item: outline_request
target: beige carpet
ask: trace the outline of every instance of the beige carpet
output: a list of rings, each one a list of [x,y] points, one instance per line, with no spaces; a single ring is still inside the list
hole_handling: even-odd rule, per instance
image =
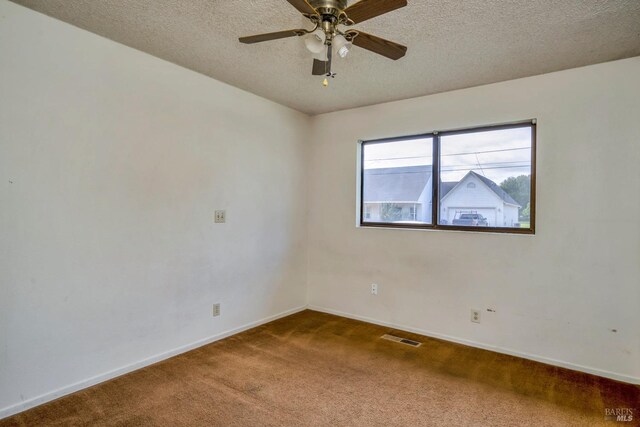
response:
[[[640,416],[640,387],[621,383],[491,352],[397,331],[394,333],[424,342],[419,348],[380,339],[390,329],[317,312],[304,311],[82,391],[1,421],[0,426],[86,425],[235,426],[547,426],[638,425],[605,420],[604,408],[634,408],[636,416]]]

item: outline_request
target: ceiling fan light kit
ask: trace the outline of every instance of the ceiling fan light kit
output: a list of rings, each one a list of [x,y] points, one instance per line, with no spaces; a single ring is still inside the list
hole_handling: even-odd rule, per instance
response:
[[[351,49],[353,43],[348,41],[343,35],[339,34],[333,37],[333,46],[336,52],[341,58],[345,58]]]
[[[306,17],[315,26],[311,30],[303,29],[295,29],[244,37],[239,38],[240,43],[250,44],[296,36],[305,36],[304,41],[306,47],[312,54],[314,60],[312,70],[313,75],[325,76],[323,83],[324,88],[328,86],[328,77],[334,78],[336,74],[331,72],[332,58],[335,54],[341,58],[345,58],[354,45],[394,60],[401,59],[406,53],[408,47],[350,28],[351,26],[392,11],[407,5],[407,0],[361,0],[348,7],[347,0],[286,0]]]
[[[326,37],[325,33],[321,29],[317,29],[305,37],[305,44],[307,49],[311,52],[315,54],[320,53],[324,49],[325,45]]]

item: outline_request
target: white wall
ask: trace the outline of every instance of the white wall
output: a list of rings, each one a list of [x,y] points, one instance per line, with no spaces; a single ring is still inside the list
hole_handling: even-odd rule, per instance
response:
[[[173,350],[306,304],[306,134],[309,118],[297,112],[2,0],[0,4],[0,417],[133,367],[146,358],[170,354]],[[227,208],[227,224],[213,225],[213,210]],[[222,302],[222,315],[214,319],[211,314],[213,302]]]
[[[314,131],[309,166],[309,303],[315,307],[520,355],[640,383],[640,172],[640,57],[626,60],[437,95],[316,116],[312,123]],[[454,232],[356,228],[356,141],[523,120],[538,118],[537,231],[535,236]],[[482,324],[470,323],[470,308],[482,309]],[[379,296],[372,296],[368,290],[371,283],[379,284]]]

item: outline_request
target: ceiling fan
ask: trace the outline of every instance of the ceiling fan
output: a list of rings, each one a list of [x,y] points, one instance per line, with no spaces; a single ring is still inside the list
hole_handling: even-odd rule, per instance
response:
[[[392,11],[407,5],[407,0],[361,0],[347,7],[347,0],[286,0],[314,24],[314,28],[310,30],[302,29],[295,29],[243,37],[238,40],[242,43],[250,44],[290,37],[308,35],[305,39],[305,46],[312,52],[314,60],[312,70],[312,75],[336,76],[331,71],[332,58],[335,51],[340,57],[344,58],[353,45],[360,47],[394,60],[401,59],[406,53],[407,47],[358,30],[347,28],[353,25]],[[328,86],[328,81],[326,77],[322,85]]]

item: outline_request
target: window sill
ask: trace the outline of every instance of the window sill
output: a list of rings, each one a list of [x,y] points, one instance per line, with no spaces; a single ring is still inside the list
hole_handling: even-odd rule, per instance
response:
[[[464,232],[468,233],[497,234],[528,235],[532,236],[535,235],[535,229],[529,228],[512,228],[490,227],[470,227],[458,226],[436,225],[395,224],[383,223],[361,223],[356,225],[356,228],[388,229],[399,230],[430,231]]]

